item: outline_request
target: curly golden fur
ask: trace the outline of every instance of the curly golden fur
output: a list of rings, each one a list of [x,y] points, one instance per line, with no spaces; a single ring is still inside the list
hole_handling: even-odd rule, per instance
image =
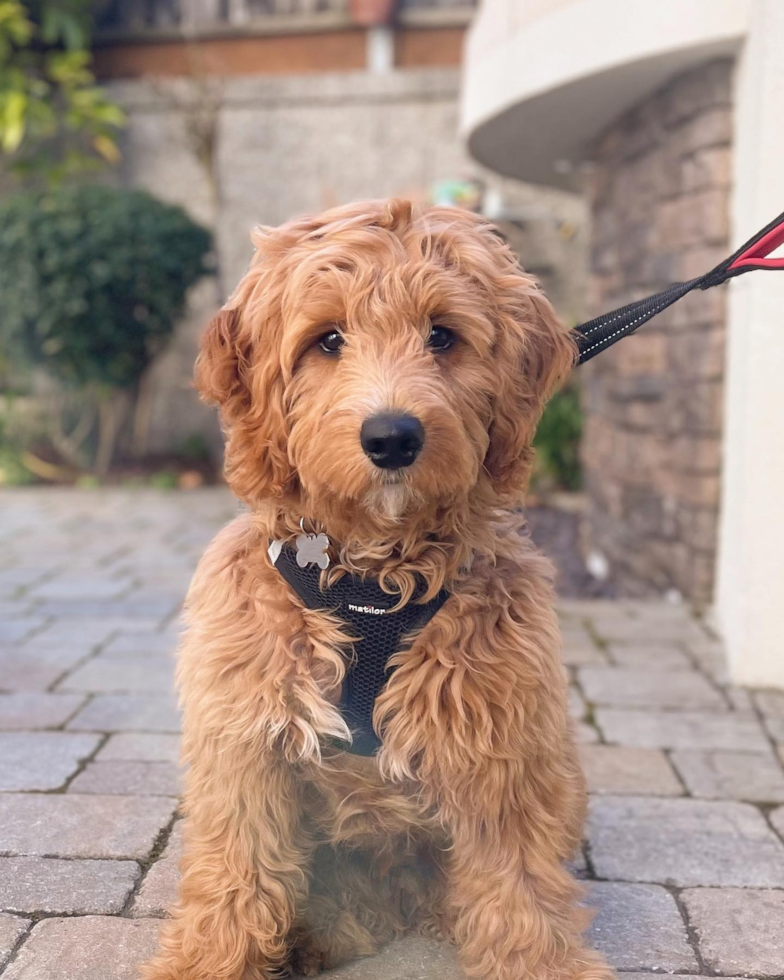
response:
[[[179,679],[184,716],[186,842],[179,902],[145,973],[147,980],[265,980],[290,965],[308,974],[377,950],[379,945],[410,930],[454,940],[467,976],[499,980],[606,980],[613,975],[599,955],[583,946],[578,887],[563,865],[579,843],[585,794],[569,727],[549,566],[526,539],[516,509],[530,473],[532,436],[547,396],[570,370],[576,351],[541,292],[486,221],[465,211],[393,201],[357,204],[255,234],[256,256],[239,287],[204,335],[196,382],[204,398],[219,404],[227,438],[226,479],[249,509],[216,538],[200,564],[188,598],[189,628],[180,652]],[[337,706],[346,665],[340,646],[347,640],[333,616],[305,608],[270,564],[266,545],[298,535],[301,517],[326,530],[333,545],[331,575],[371,573],[405,602],[420,575],[433,595],[446,583],[452,594],[441,610],[394,659],[396,669],[375,704],[374,723],[384,742],[376,758],[339,752],[333,740],[351,737]],[[422,453],[407,469],[379,470],[363,453],[358,432],[365,417],[390,409],[417,416],[426,432]],[[427,346],[433,323],[448,325],[458,340],[438,355]],[[345,340],[339,356],[325,355],[317,340],[336,325]]]

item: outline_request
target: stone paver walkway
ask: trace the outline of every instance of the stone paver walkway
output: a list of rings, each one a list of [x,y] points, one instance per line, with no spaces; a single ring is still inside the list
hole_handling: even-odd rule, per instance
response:
[[[195,562],[208,539],[237,509],[221,490],[181,495],[140,491],[70,492],[0,491],[0,972],[4,980],[130,980],[154,945],[159,922],[174,894],[180,837],[177,819],[177,709],[170,689],[178,610]],[[597,913],[591,939],[626,976],[661,971],[690,975],[775,977],[784,972],[784,693],[735,691],[724,684],[721,650],[684,608],[657,603],[563,602],[564,660],[574,680],[572,706],[592,797],[585,849],[578,863]],[[447,947],[414,939],[392,945],[374,960],[357,963],[332,974],[345,980],[458,980],[453,955]]]

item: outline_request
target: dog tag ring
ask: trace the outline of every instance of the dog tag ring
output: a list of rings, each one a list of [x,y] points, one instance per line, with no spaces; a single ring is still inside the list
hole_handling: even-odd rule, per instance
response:
[[[327,553],[330,543],[328,536],[324,533],[314,534],[309,534],[304,531],[304,519],[300,519],[300,526],[303,532],[296,540],[296,561],[300,569],[314,563],[323,570],[329,567],[330,559]]]

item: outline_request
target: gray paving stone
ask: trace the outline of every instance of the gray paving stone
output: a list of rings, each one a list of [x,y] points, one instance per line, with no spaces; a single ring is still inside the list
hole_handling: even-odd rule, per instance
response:
[[[633,797],[594,797],[589,808],[588,835],[594,867],[598,876],[612,880],[643,881],[686,887],[698,885],[717,886],[784,887],[784,847],[755,808],[745,803]]]
[[[582,745],[580,749],[580,759],[587,781],[589,792],[600,794],[670,796],[683,796],[683,789],[664,753],[658,750],[601,745]]]
[[[587,666],[579,669],[578,674],[580,684],[587,700],[596,704],[622,707],[696,709],[726,710],[726,703],[717,690],[703,677],[695,671],[672,670],[668,671],[594,666]]]
[[[769,752],[770,745],[756,717],[733,712],[714,714],[706,712],[666,711],[646,711],[611,708],[598,708],[595,713],[598,725],[606,741],[644,748],[695,749],[716,749]]]
[[[150,917],[160,917],[165,916],[176,900],[180,876],[179,867],[183,846],[183,821],[181,820],[175,824],[169,841],[161,857],[149,870],[134,902],[132,912],[133,916]]]
[[[130,589],[132,584],[128,579],[114,580],[105,574],[83,575],[67,572],[55,578],[30,588],[26,593],[36,599],[43,600],[118,598]]]
[[[27,616],[15,618],[3,618],[0,622],[0,643],[16,643],[21,642],[36,631],[41,629],[45,624],[45,619],[40,616]]]
[[[683,642],[700,638],[704,635],[699,627],[692,622],[684,622],[680,619],[659,618],[653,614],[649,617],[604,616],[592,617],[591,621],[596,634],[607,644],[618,643],[637,643],[648,645],[654,642]]]
[[[575,742],[579,744],[592,744],[599,742],[599,734],[594,726],[583,721],[572,721],[572,727],[574,734]]]
[[[134,695],[113,695],[105,694],[96,696],[67,726],[71,730],[114,732],[129,731],[166,732],[175,733],[179,731],[180,725],[179,714],[174,696]]]
[[[177,802],[167,797],[149,797],[139,798],[118,796],[2,794],[0,798],[0,854],[19,856],[143,859],[148,856],[159,833],[169,822]]]
[[[30,920],[6,913],[0,913],[0,971],[8,961],[17,943],[26,932],[31,924]]]
[[[117,761],[98,761],[89,763],[69,786],[69,792],[92,794],[110,794],[140,796],[177,796],[180,791],[180,781],[179,768],[171,762]]]
[[[69,650],[64,648],[38,649],[26,645],[20,648],[3,649],[0,653],[0,690],[9,691],[44,690],[54,683],[66,671],[75,665],[85,655],[78,648]]]
[[[65,644],[72,643],[89,644],[91,650],[106,643],[118,632],[124,630],[133,630],[137,632],[153,632],[159,628],[160,618],[149,619],[129,616],[105,616],[74,616],[56,619],[34,637],[35,644]]]
[[[699,969],[696,958],[687,940],[687,931],[674,899],[665,889],[656,885],[600,882],[590,884],[588,902],[598,910],[588,933],[589,942],[606,956],[610,964],[619,970],[642,969],[671,972]]]
[[[765,715],[782,718],[784,718],[784,692],[772,691],[759,691],[754,693],[754,698],[760,711]]]
[[[780,976],[784,974],[784,891],[726,888],[686,890],[682,896],[690,921],[696,931],[700,952],[707,967],[721,974],[735,973],[745,975]]]
[[[0,694],[0,730],[7,731],[57,728],[65,723],[79,708],[85,701],[84,695],[25,691],[4,694]]]
[[[122,657],[144,657],[173,656],[177,645],[177,638],[168,633],[151,633],[120,633],[109,642],[102,653],[102,657],[107,658]]]
[[[156,629],[179,610],[181,603],[165,597],[148,597],[142,600],[136,600],[132,596],[126,599],[100,601],[91,599],[57,600],[48,600],[41,602],[37,608],[41,616],[84,619],[89,618],[122,620],[127,626],[147,620],[152,624],[151,628]]]
[[[784,743],[784,718],[771,716],[765,717],[765,726],[772,739],[778,743]]]
[[[121,911],[140,874],[139,865],[134,861],[70,860],[33,857],[1,857],[0,862],[0,910],[25,913],[83,914],[90,913],[113,914]]]
[[[683,669],[688,670],[693,666],[685,653],[675,643],[642,643],[633,645],[623,644],[611,644],[608,649],[608,657],[616,666],[659,671],[666,671]]]
[[[160,922],[156,920],[130,919],[108,916],[84,916],[65,918],[47,918],[36,924],[31,934],[3,976],[3,980],[138,980],[138,967],[155,952]]]
[[[0,791],[41,791],[58,789],[78,770],[80,763],[96,749],[101,736],[61,732],[0,732]]]
[[[784,839],[784,807],[779,807],[770,813],[770,819],[771,823],[780,836]]]
[[[377,956],[360,959],[323,974],[326,980],[463,980],[464,975],[458,966],[456,950],[450,943],[416,937],[406,937],[388,944]]]
[[[180,756],[180,739],[178,735],[161,733],[119,733],[111,736],[95,758],[100,761],[116,760],[178,763]]]
[[[173,659],[164,661],[154,658],[140,658],[106,659],[99,657],[89,661],[64,678],[59,685],[58,690],[103,693],[146,693],[161,694],[173,689],[174,663]]]
[[[565,665],[572,666],[591,664],[607,664],[607,658],[584,628],[580,627],[564,627],[562,631],[562,660]]]
[[[733,799],[764,803],[784,803],[784,775],[780,764],[772,754],[713,751],[676,750],[672,755],[672,760],[693,796],[708,799]]]
[[[568,701],[569,713],[572,718],[576,720],[583,719],[587,713],[587,706],[579,690],[575,686],[570,685],[568,693]]]

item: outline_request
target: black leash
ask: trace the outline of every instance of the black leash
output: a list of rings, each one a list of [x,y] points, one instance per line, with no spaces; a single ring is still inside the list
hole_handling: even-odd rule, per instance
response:
[[[727,259],[708,273],[687,282],[673,284],[661,292],[600,316],[576,327],[579,354],[577,364],[584,363],[636,330],[645,323],[688,293],[697,288],[704,290],[722,283],[731,278],[756,269],[784,269],[784,258],[768,258],[769,254],[784,243],[784,214],[781,214]]]

